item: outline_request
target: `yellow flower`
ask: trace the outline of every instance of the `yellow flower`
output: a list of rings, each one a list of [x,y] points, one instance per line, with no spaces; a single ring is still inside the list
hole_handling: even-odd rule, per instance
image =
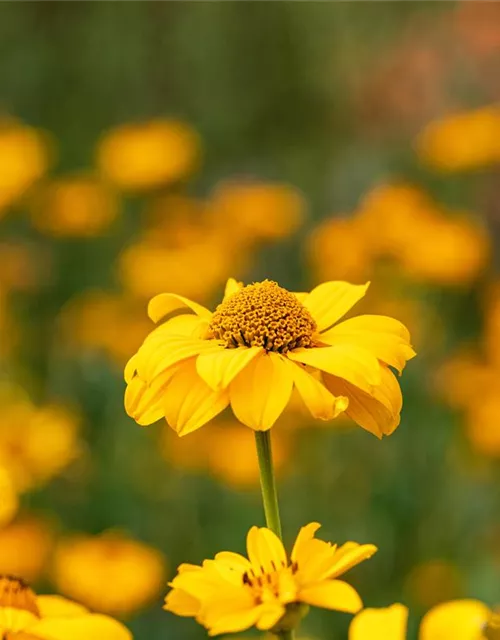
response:
[[[46,565],[53,543],[53,533],[48,523],[41,519],[34,516],[20,516],[8,525],[0,528],[0,575],[16,575],[32,583],[39,578]]]
[[[159,595],[165,578],[165,562],[160,552],[153,548],[117,532],[108,531],[98,536],[81,536],[62,541],[56,550],[54,564],[54,578],[59,591],[97,611],[120,616],[134,612],[147,605]]]
[[[299,228],[305,217],[306,204],[302,195],[299,191],[290,185],[277,183],[243,182],[230,181],[222,184],[215,190],[211,203],[216,219],[227,228],[231,229],[231,233],[244,243],[256,240],[274,240],[287,237]]]
[[[131,191],[157,188],[184,179],[197,168],[200,154],[200,142],[197,134],[188,124],[179,121],[165,119],[135,124],[126,124],[113,129],[101,140],[98,150],[97,162],[105,178],[119,188]]]
[[[157,323],[175,311],[194,310],[194,315],[178,315],[161,324],[150,334],[125,368],[126,383],[125,406],[128,414],[142,425],[148,425],[163,417],[179,435],[185,435],[204,425],[230,404],[237,419],[254,430],[266,430],[272,427],[289,402],[294,385],[314,418],[331,420],[344,411],[361,426],[379,437],[392,433],[399,423],[402,400],[400,388],[390,366],[400,371],[415,354],[409,343],[409,333],[401,323],[389,317],[364,315],[337,323],[365,294],[368,285],[353,285],[343,282],[328,282],[320,285],[307,294],[293,294],[267,280],[244,287],[229,279],[224,300],[213,313],[196,303],[177,295],[164,293],[153,298],[149,305],[149,317]]]
[[[61,178],[45,185],[37,191],[32,204],[32,220],[35,227],[43,233],[57,237],[91,237],[102,234],[116,218],[118,213],[118,201],[112,190],[91,175],[76,175],[69,177]]]
[[[221,552],[212,560],[207,560],[200,566],[182,564],[170,585],[172,589],[166,597],[165,609],[181,616],[193,617],[208,629],[210,636],[226,633],[239,632],[254,626],[261,630],[268,630],[277,626],[286,613],[291,614],[301,603],[351,613],[359,611],[363,604],[355,589],[338,577],[376,552],[376,547],[370,544],[361,545],[350,541],[339,547],[313,537],[321,526],[317,523],[311,523],[300,530],[289,559],[282,543],[272,531],[266,528],[251,527],[247,537],[247,558],[234,552]]]
[[[18,493],[10,473],[5,467],[0,466],[0,526],[7,524],[12,520],[18,511],[19,503]]]
[[[132,640],[132,635],[123,625],[109,617],[90,613],[83,607],[58,596],[37,596],[22,580],[3,575],[0,579],[0,635],[5,640],[87,640],[91,639],[108,640]]]
[[[9,399],[9,391],[0,391],[0,398],[5,402],[0,420],[0,462],[7,469],[19,491],[26,491],[38,485],[46,482],[61,471],[80,454],[80,448],[78,437],[78,418],[65,408],[53,405],[36,407],[26,398]]]
[[[0,122],[0,214],[9,206],[15,202],[38,180],[44,175],[50,162],[50,151],[47,138],[42,132],[14,121]]]
[[[491,621],[494,625],[494,618],[490,610],[481,602],[474,600],[457,600],[440,604],[429,611],[424,617],[421,624],[419,634],[419,640],[496,640],[497,636],[488,634],[487,630]],[[349,640],[405,640],[408,611],[406,607],[400,604],[395,604],[390,607],[381,609],[365,609],[355,617],[350,626],[349,633]]]
[[[431,123],[421,132],[417,140],[417,151],[422,161],[436,169],[449,172],[479,168],[496,163],[500,160],[500,106],[486,106],[476,110],[452,114]]]

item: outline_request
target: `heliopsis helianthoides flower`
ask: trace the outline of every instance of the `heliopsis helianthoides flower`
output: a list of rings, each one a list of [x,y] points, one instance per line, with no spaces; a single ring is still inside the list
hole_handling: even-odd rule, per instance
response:
[[[400,371],[415,353],[409,343],[409,333],[403,324],[389,317],[365,315],[338,322],[365,294],[368,285],[354,285],[344,282],[325,282],[308,293],[294,294],[267,280],[244,286],[230,279],[222,302],[213,314],[202,306],[178,295],[163,293],[152,299],[148,309],[150,318],[155,322],[164,321],[146,339],[124,369],[126,382],[125,405],[128,414],[142,425],[148,425],[163,417],[180,436],[185,435],[201,427],[230,404],[237,419],[254,430],[267,430],[274,424],[289,402],[294,385],[314,418],[330,420],[345,412],[361,426],[379,437],[392,433],[399,423],[402,398],[399,386],[391,367]],[[182,314],[166,319],[170,314],[189,311],[195,314]]]
[[[498,640],[500,636],[500,617],[492,612],[485,604],[475,600],[456,600],[439,604],[426,613],[421,623],[419,633],[419,640]],[[408,610],[403,604],[395,604],[389,607],[380,609],[365,609],[358,614],[351,623],[349,631],[349,640],[406,640]]]
[[[1,576],[0,581],[0,632],[2,640],[87,640],[91,639],[108,640],[132,640],[132,635],[122,624],[107,616],[90,613],[82,606],[58,596],[37,596],[22,580],[9,576]]]
[[[261,630],[283,630],[295,627],[300,618],[301,605],[311,605],[351,613],[357,613],[362,607],[361,599],[353,587],[337,578],[376,552],[376,547],[370,544],[360,545],[351,541],[339,546],[314,538],[315,533],[321,526],[317,523],[311,523],[300,530],[290,557],[288,557],[281,541],[270,529],[251,527],[247,537],[247,558],[234,552],[221,552],[212,560],[205,560],[202,566],[182,564],[170,585],[172,589],[166,597],[165,609],[181,616],[192,617],[207,628],[210,636],[241,631],[254,626]]]

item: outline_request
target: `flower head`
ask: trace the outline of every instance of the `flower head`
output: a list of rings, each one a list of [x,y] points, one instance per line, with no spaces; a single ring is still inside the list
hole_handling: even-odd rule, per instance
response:
[[[169,584],[172,588],[166,598],[165,609],[181,616],[194,617],[209,630],[209,635],[237,632],[255,626],[261,630],[282,628],[286,616],[298,610],[301,604],[354,613],[360,610],[362,603],[359,596],[352,586],[337,577],[375,553],[376,547],[370,544],[364,545],[348,542],[339,547],[313,537],[321,525],[313,522],[300,530],[290,557],[288,557],[281,541],[272,531],[266,528],[251,527],[247,537],[247,550],[248,558],[233,552],[221,552],[212,560],[205,560],[202,566],[180,565],[176,578]]]
[[[0,634],[4,640],[87,640],[92,637],[101,640],[132,640],[132,634],[121,624],[107,616],[91,614],[84,607],[57,596],[37,596],[23,580],[10,576],[0,576]]]
[[[149,317],[156,322],[163,321],[147,338],[127,365],[125,372],[127,386],[125,401],[126,412],[141,425],[150,424],[163,417],[180,436],[200,428],[230,404],[238,421],[256,430],[269,430],[285,408],[295,387],[313,417],[329,421],[344,411],[361,426],[379,437],[390,434],[398,426],[402,400],[400,388],[390,366],[400,371],[414,354],[406,327],[390,317],[365,315],[338,322],[365,293],[369,285],[353,285],[343,282],[326,282],[307,293],[293,294],[272,281],[265,281],[243,286],[230,278],[226,287],[225,297],[214,313],[194,302],[175,294],[160,294],[149,303]]]
[[[419,634],[419,640],[496,640],[496,616],[481,602],[474,600],[457,600],[443,603],[431,609],[424,617],[421,624]],[[400,604],[395,604],[389,607],[380,609],[365,609],[355,617],[350,626],[349,633],[349,640],[405,640],[407,623],[408,611],[406,607]]]

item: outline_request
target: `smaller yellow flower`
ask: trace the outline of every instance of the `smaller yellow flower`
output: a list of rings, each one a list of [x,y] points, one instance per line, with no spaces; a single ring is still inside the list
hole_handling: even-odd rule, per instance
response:
[[[65,177],[43,185],[37,192],[33,200],[31,216],[34,226],[42,233],[57,237],[91,237],[103,234],[118,215],[118,201],[113,191],[106,185],[94,176],[84,174]]]
[[[353,587],[337,578],[376,552],[376,546],[369,544],[361,545],[350,541],[339,547],[315,538],[315,533],[321,526],[317,523],[311,523],[300,530],[290,557],[286,554],[283,544],[273,532],[266,528],[251,527],[247,537],[247,547],[248,559],[238,553],[226,552],[218,553],[213,560],[207,560],[200,566],[184,564],[179,567],[177,575],[170,584],[172,588],[166,598],[165,609],[181,616],[192,617],[208,629],[210,636],[242,631],[254,626],[261,630],[279,629],[286,625],[285,615],[289,616],[303,604],[352,613],[359,611],[362,606],[361,599]]]
[[[147,605],[160,594],[162,584],[165,578],[165,562],[161,553],[155,549],[117,532],[108,531],[98,536],[80,536],[62,541],[55,552],[54,573],[55,581],[59,591],[83,603],[96,611],[120,616],[134,612]]]
[[[500,108],[497,104],[470,111],[466,111],[448,115],[441,119],[430,123],[420,134],[417,140],[417,151],[423,163],[444,172],[450,172],[480,168],[497,163],[500,159]]]
[[[494,629],[495,617],[486,605],[476,600],[455,600],[438,605],[429,611],[424,617],[421,624],[419,634],[419,640],[496,640],[497,636],[491,634],[490,629]],[[405,640],[408,614],[407,608],[401,604],[395,604],[387,608],[377,609],[365,609],[355,617],[350,626],[349,633],[349,640]]]
[[[12,477],[6,468],[0,466],[0,526],[7,524],[13,519],[17,512],[19,505],[18,493],[14,484]]]
[[[104,136],[99,145],[97,155],[97,163],[105,178],[120,189],[131,191],[152,189],[184,179],[196,169],[199,162],[200,150],[200,141],[196,132],[186,123],[174,120],[160,119],[136,124],[126,124],[113,129]]]
[[[0,633],[3,640],[132,640],[132,635],[122,624],[106,616],[91,614],[83,607],[58,596],[37,596],[22,580],[9,576],[0,576]]]
[[[38,517],[31,515],[19,516],[8,525],[0,528],[0,575],[15,575],[31,583],[38,579],[45,568],[53,545],[54,535],[49,523]]]
[[[47,169],[51,159],[51,151],[49,141],[44,133],[36,129],[24,125],[14,120],[0,121],[0,215],[9,206],[14,203],[37,181],[43,176]]]

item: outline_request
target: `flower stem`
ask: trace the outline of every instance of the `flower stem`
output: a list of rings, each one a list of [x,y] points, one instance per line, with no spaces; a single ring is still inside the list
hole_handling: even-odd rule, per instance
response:
[[[255,431],[255,439],[259,464],[261,488],[266,522],[267,527],[273,531],[282,540],[282,533],[276,483],[273,464],[270,430],[266,431]],[[281,640],[294,640],[294,630],[286,630],[274,634]]]
[[[273,465],[270,431],[267,431],[255,431],[255,437],[260,473],[260,479],[264,509],[267,527],[273,531],[282,540],[282,534],[279,510],[276,484]]]

